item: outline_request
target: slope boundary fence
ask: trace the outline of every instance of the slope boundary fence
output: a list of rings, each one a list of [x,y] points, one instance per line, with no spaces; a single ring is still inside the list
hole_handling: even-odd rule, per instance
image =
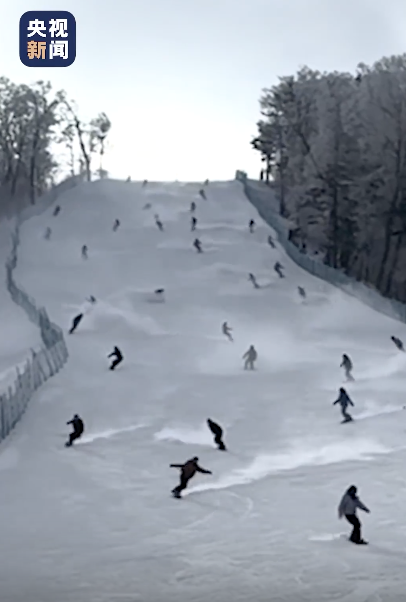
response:
[[[256,209],[261,217],[276,231],[279,242],[291,259],[303,269],[322,280],[326,281],[362,302],[373,309],[387,316],[406,323],[406,305],[398,301],[386,298],[381,295],[374,289],[348,276],[339,270],[332,268],[300,251],[288,238],[289,233],[286,224],[277,209],[278,203],[273,190],[266,185],[248,179],[246,173],[238,170],[234,178],[242,184],[245,195],[249,201]]]
[[[41,198],[35,206],[27,208],[16,218],[14,230],[11,235],[11,251],[6,263],[6,285],[12,300],[24,310],[28,317],[40,330],[42,345],[37,349],[26,350],[29,356],[24,364],[16,367],[16,379],[14,385],[9,387],[7,391],[0,395],[0,441],[4,440],[14,428],[24,413],[35,391],[50,378],[59,372],[68,359],[68,352],[63,333],[59,326],[51,321],[44,307],[38,307],[34,299],[27,294],[17,283],[14,278],[14,272],[17,266],[18,258],[18,249],[20,242],[20,227],[23,222],[35,215],[39,215],[52,205],[61,193],[75,186],[82,180],[76,176],[65,180],[53,188]]]

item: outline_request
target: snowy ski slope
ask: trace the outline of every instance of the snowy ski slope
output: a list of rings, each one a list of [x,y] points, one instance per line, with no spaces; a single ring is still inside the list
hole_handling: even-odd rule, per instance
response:
[[[61,215],[51,219],[52,210],[23,224],[16,278],[65,330],[85,298],[92,294],[99,302],[67,341],[71,357],[65,369],[40,389],[12,436],[0,447],[0,585],[2,602],[244,602],[295,601],[390,602],[401,599],[405,584],[406,412],[402,411],[406,378],[406,354],[399,353],[389,339],[393,333],[406,340],[404,326],[375,312],[297,268],[279,248],[273,251],[266,242],[270,230],[243,196],[239,183],[210,183],[207,202],[199,199],[197,184],[151,184],[143,191],[139,183],[105,181],[80,186],[60,197]],[[368,547],[353,546],[337,534],[350,532],[349,524],[337,520],[337,504],[346,487],[354,483],[372,512],[361,516]],[[353,358],[355,382],[346,387],[355,402],[353,423],[341,425],[340,410],[331,405],[344,381],[339,365],[344,352]],[[183,500],[173,500],[169,492],[178,482],[178,471],[168,464],[181,463],[195,455],[214,475],[196,475]],[[76,411],[86,420],[86,434],[71,450],[63,447],[70,428],[64,425]],[[205,423],[209,416],[224,427],[229,453],[217,452]],[[205,253],[198,255],[192,246],[189,205],[193,199],[197,204],[198,232]],[[256,372],[244,372],[241,356],[254,343],[259,355]],[[115,373],[108,370],[107,357],[117,344],[126,357]],[[165,304],[150,303],[152,290],[166,288]],[[221,335],[221,323],[226,320],[233,329],[234,344]],[[286,267],[286,279],[280,280],[272,269],[277,259]],[[295,287],[304,285],[309,299],[301,303]],[[252,271],[262,288],[255,291],[247,278]],[[44,241],[43,232],[49,224],[53,229],[52,241]],[[166,231],[157,230],[153,214],[160,215]],[[81,245],[88,244],[89,260],[80,258]],[[258,227],[251,235],[247,224],[253,216]],[[121,229],[112,233],[113,219],[121,219]]]

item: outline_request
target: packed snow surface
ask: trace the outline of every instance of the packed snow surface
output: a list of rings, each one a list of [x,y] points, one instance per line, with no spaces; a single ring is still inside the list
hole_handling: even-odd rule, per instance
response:
[[[66,335],[70,358],[64,370],[38,390],[21,422],[0,448],[0,582],[2,602],[252,602],[287,601],[394,602],[400,600],[405,588],[406,538],[405,514],[406,454],[405,410],[406,358],[390,341],[391,334],[406,339],[405,327],[297,268],[278,246],[274,250],[266,243],[271,230],[258,216],[237,183],[209,183],[206,202],[198,196],[198,184],[148,184],[104,181],[77,187],[60,197],[61,214],[55,219],[50,211],[23,224],[16,278],[66,331],[90,294],[98,299],[73,336]],[[339,535],[350,533],[350,525],[337,519],[337,507],[341,496],[352,483],[358,486],[361,498],[372,514],[359,513],[369,546],[355,546]],[[179,471],[168,466],[195,457],[214,475],[196,474],[182,500],[174,500],[169,493],[178,482]],[[354,401],[354,422],[342,425],[339,407],[331,405],[343,384]],[[63,447],[70,429],[66,424],[77,411],[87,425],[83,438],[69,450]],[[223,426],[228,452],[217,451],[206,424],[208,416]],[[339,365],[344,352],[354,361],[355,383],[345,384]],[[242,356],[252,343],[259,353],[255,371],[244,371]],[[124,352],[124,362],[112,373],[107,356],[116,344]],[[197,202],[197,232],[190,232],[190,201]],[[233,329],[234,342],[229,342],[220,329],[225,320]],[[280,279],[272,268],[277,259],[285,266],[286,279]],[[165,303],[153,303],[156,288],[165,288]],[[205,252],[198,254],[191,244],[197,235]],[[252,271],[261,287],[256,291],[247,278]],[[297,285],[305,287],[308,297],[303,303],[297,292]],[[153,215],[159,214],[165,231],[159,232]],[[51,241],[42,237],[47,225],[52,227]],[[251,235],[247,225],[252,217],[258,224]],[[81,246],[88,245],[88,260],[81,259]],[[116,217],[122,222],[117,232],[111,230]]]

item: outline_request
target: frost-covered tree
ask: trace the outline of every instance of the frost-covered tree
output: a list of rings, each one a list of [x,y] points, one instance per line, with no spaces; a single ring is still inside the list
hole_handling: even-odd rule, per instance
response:
[[[252,144],[262,155],[268,156],[281,200],[281,212],[296,222],[300,239],[323,251],[325,262],[375,286],[383,293],[406,301],[406,270],[402,269],[406,262],[406,55],[383,59],[372,66],[358,65],[356,76],[346,73],[320,73],[303,67],[295,76],[282,77],[277,85],[264,90],[260,103],[262,119],[258,124],[258,135]]]

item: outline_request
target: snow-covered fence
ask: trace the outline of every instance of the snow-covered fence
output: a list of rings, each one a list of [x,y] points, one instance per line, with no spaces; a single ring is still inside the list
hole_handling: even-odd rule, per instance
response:
[[[278,212],[278,203],[272,190],[265,186],[259,187],[257,183],[250,182],[244,172],[238,171],[235,178],[242,183],[246,197],[257,210],[261,217],[277,232],[278,240],[290,258],[302,268],[313,275],[334,285],[346,293],[355,297],[375,310],[406,323],[406,305],[397,301],[383,297],[374,289],[348,276],[341,271],[326,265],[319,260],[313,258],[300,251],[298,247],[291,242],[288,237],[289,233],[286,221]]]
[[[34,392],[46,381],[60,370],[68,359],[68,352],[62,330],[50,320],[44,307],[38,307],[36,303],[14,280],[14,272],[17,265],[17,253],[20,241],[20,224],[33,215],[38,215],[48,208],[56,199],[60,193],[76,185],[80,179],[75,177],[66,180],[48,192],[35,207],[29,208],[22,213],[17,219],[15,230],[12,235],[12,246],[10,255],[6,263],[6,284],[12,300],[24,310],[31,321],[39,327],[43,345],[38,349],[32,351],[24,366],[16,367],[17,375],[14,387],[9,387],[7,392],[0,396],[0,442],[8,435],[22,416]]]

